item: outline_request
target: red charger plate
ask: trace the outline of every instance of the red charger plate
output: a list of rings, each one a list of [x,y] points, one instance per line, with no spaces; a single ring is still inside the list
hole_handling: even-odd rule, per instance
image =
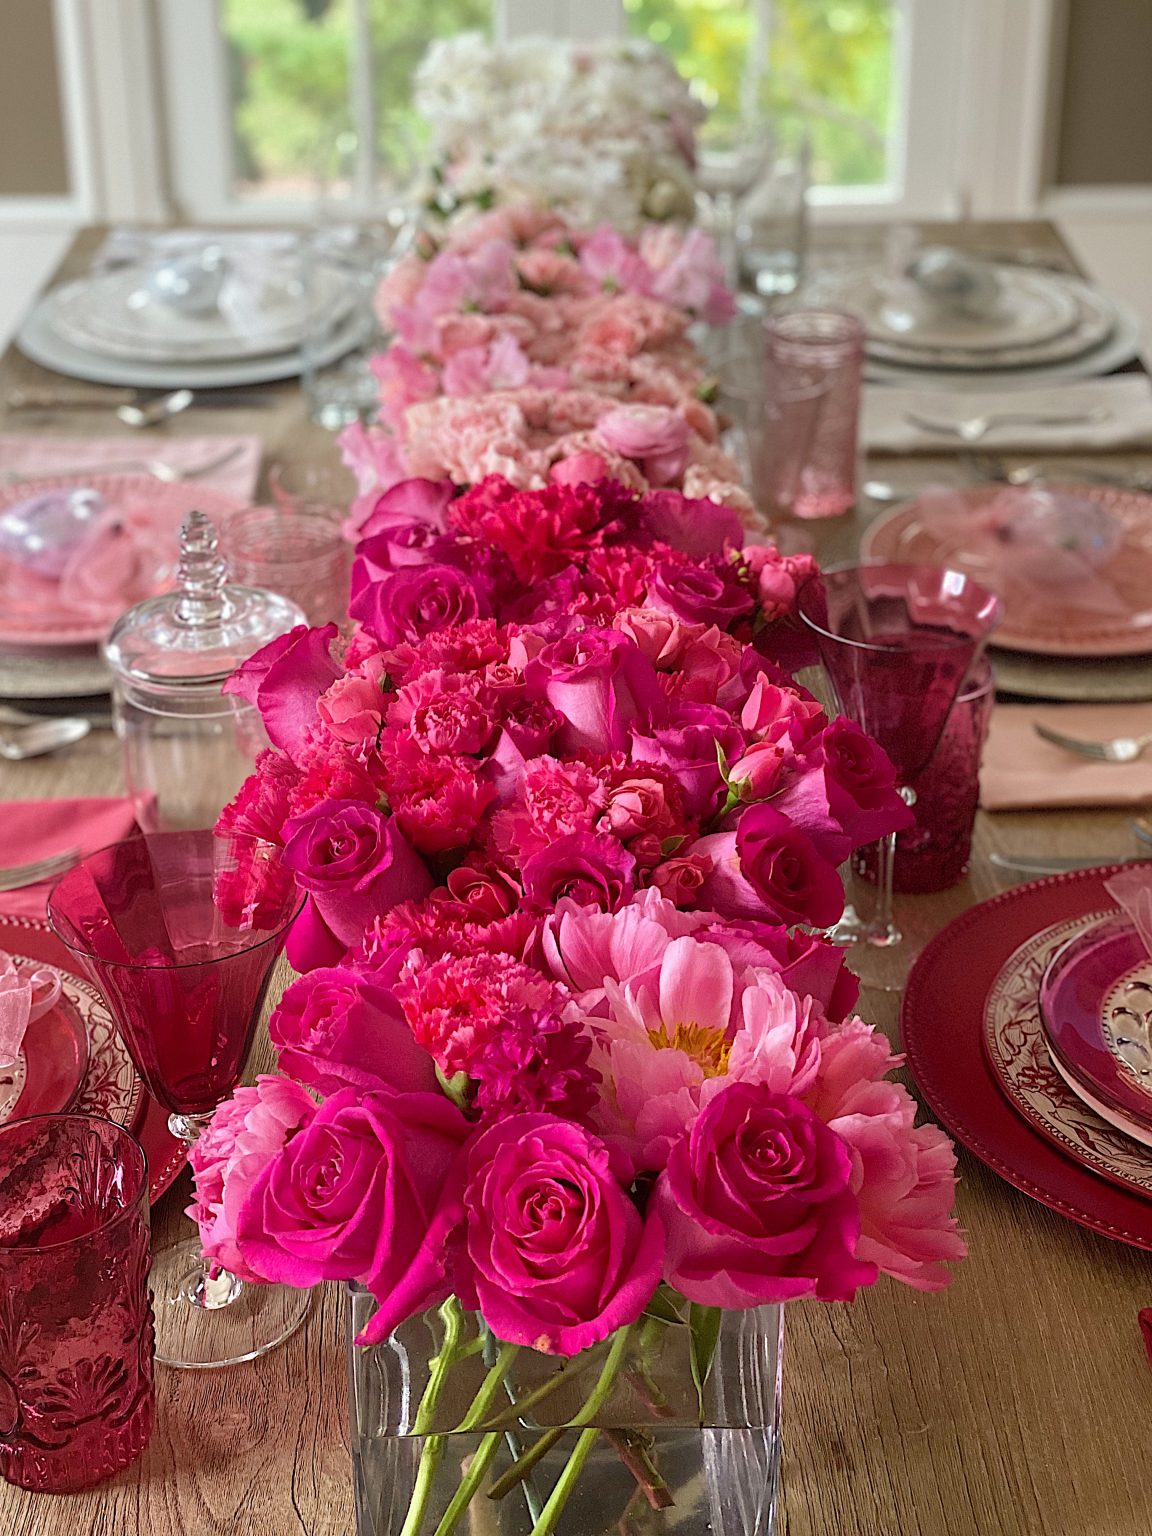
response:
[[[991,1070],[982,1044],[984,1003],[1001,968],[1022,942],[1050,925],[1113,906],[1103,884],[1120,866],[1071,872],[1016,887],[966,911],[930,942],[912,966],[901,1010],[902,1039],[911,1071],[924,1099],[936,1118],[963,1146],[1014,1187],[1053,1210],[1102,1235],[1152,1251],[1152,1201],[1114,1185],[1066,1155],[1031,1127],[1010,1105]]]
[[[186,1162],[186,1145],[169,1133],[167,1123],[167,1113],[141,1086],[134,1111],[127,1127],[141,1144],[148,1162],[151,1200],[155,1202],[172,1184]],[[0,915],[0,949],[48,963],[75,975],[72,957],[44,920]]]

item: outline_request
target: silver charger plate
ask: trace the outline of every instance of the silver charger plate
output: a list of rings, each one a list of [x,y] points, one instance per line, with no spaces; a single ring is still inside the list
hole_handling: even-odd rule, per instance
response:
[[[300,376],[304,366],[299,349],[229,362],[194,362],[164,363],[132,360],[100,354],[68,343],[54,329],[51,292],[38,302],[24,320],[14,340],[22,352],[33,361],[62,374],[95,383],[167,390],[177,388],[222,388],[279,381]],[[371,318],[357,314],[342,324],[316,356],[316,366],[326,367],[361,344],[370,332]]]
[[[57,650],[50,653],[0,651],[0,699],[49,699],[61,697],[74,698],[107,694],[111,690],[112,678],[108,666],[96,649],[78,648],[74,650]]]
[[[1024,653],[994,650],[989,653],[994,666],[998,694],[1062,702],[1140,702],[1152,700],[1152,661],[1147,657],[1084,659],[1040,656]]]

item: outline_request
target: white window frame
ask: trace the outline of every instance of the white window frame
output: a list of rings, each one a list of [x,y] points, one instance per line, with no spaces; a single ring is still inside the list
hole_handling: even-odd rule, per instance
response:
[[[1042,194],[1046,155],[1048,88],[1062,0],[897,0],[900,10],[897,43],[903,87],[894,139],[901,161],[893,187],[814,189],[812,204],[817,220],[856,220],[1026,216],[1035,212]],[[156,0],[172,187],[171,212],[183,219],[217,222],[293,222],[309,218],[307,203],[234,198],[231,118],[224,45],[217,23],[216,0]],[[625,20],[619,0],[494,0],[494,35],[501,40],[536,31],[585,38],[622,35]],[[371,82],[365,73],[353,82],[353,108],[361,124],[371,122]],[[148,0],[121,0],[130,9]],[[55,0],[70,6],[81,0]]]

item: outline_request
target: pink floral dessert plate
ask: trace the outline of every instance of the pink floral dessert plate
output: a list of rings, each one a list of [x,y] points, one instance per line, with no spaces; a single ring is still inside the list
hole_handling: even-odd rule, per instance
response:
[[[79,1092],[89,1062],[89,1040],[83,1011],[63,992],[53,1007],[28,1025],[15,1061],[0,1067],[0,1125],[9,1119],[61,1112],[69,1108]],[[45,969],[43,964],[19,955],[12,956],[20,973]],[[56,967],[52,967],[62,983],[72,980]]]
[[[1066,1082],[1102,1117],[1145,1144],[1152,1146],[1152,960],[1136,928],[1124,914],[1110,914],[1070,938],[1051,958],[1040,986],[1040,1012],[1053,1062]]]

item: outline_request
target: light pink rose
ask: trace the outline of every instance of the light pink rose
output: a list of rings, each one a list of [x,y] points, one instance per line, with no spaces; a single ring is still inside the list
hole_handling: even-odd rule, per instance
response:
[[[666,485],[679,479],[691,457],[691,435],[687,424],[677,412],[658,406],[631,405],[619,407],[609,412],[596,423],[596,435],[608,450],[639,463],[647,479],[654,485]]]
[[[384,656],[378,653],[368,658],[356,671],[344,673],[317,701],[317,714],[335,739],[354,745],[375,744],[384,720],[386,700],[382,685],[387,669]]]

